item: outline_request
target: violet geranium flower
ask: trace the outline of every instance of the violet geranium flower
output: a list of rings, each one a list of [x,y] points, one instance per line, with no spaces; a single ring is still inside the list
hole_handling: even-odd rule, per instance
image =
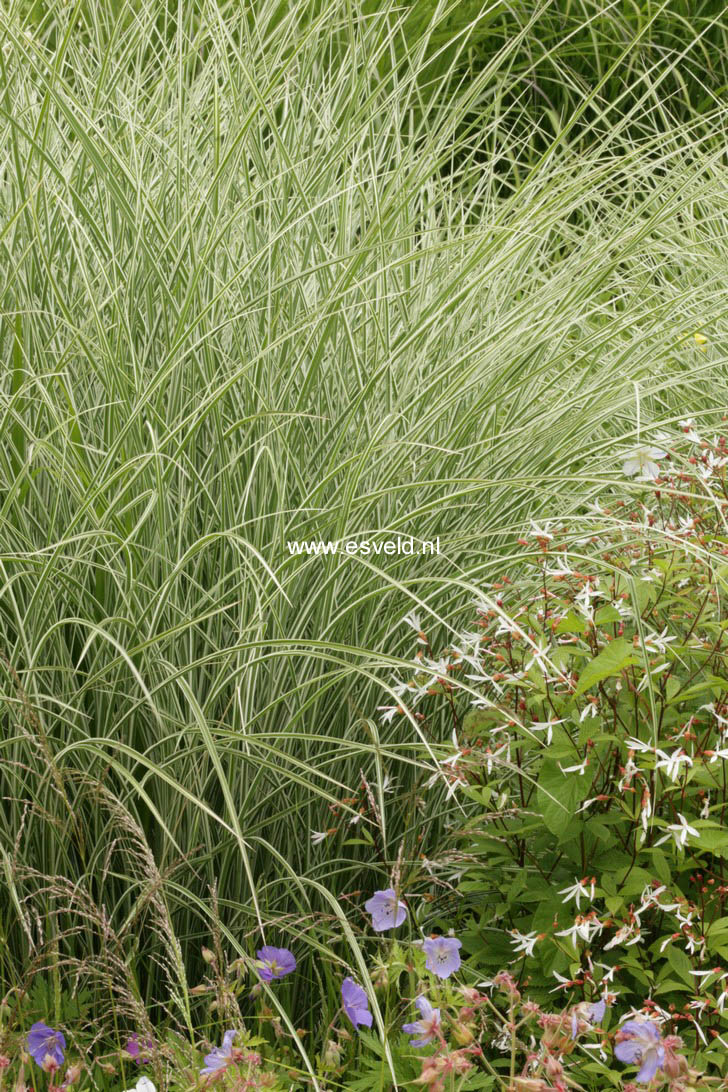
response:
[[[462,945],[460,940],[446,936],[437,936],[423,940],[423,946],[426,956],[425,967],[442,979],[449,978],[451,974],[458,970],[461,964],[459,949]]]
[[[404,922],[407,916],[406,904],[402,900],[398,900],[395,889],[378,890],[365,904],[365,908],[372,918],[372,926],[374,930],[380,932],[396,928]]]
[[[66,1042],[62,1033],[50,1028],[42,1021],[37,1021],[32,1025],[27,1037],[27,1045],[28,1051],[38,1065],[48,1072],[56,1069],[63,1065]]]
[[[439,1038],[441,1034],[441,1027],[440,1010],[433,1007],[425,996],[421,994],[415,1002],[422,1019],[403,1025],[403,1029],[406,1033],[418,1035],[420,1038],[410,1039],[410,1046],[417,1048],[426,1046],[435,1038]]]
[[[665,1059],[665,1051],[660,1031],[656,1024],[648,1020],[630,1020],[618,1031],[615,1055],[620,1062],[640,1064],[640,1069],[636,1076],[636,1080],[641,1083],[649,1083],[663,1066]]]
[[[281,978],[295,971],[297,965],[296,960],[292,952],[285,948],[278,948],[266,946],[256,952],[258,959],[258,972],[261,979],[266,982]]]
[[[233,1042],[238,1033],[236,1030],[227,1030],[223,1037],[222,1046],[214,1048],[204,1059],[205,1063],[205,1067],[200,1070],[201,1076],[215,1076],[232,1063],[234,1059],[233,1050]]]
[[[341,988],[341,993],[344,1011],[356,1029],[361,1025],[371,1028],[373,1019],[372,1014],[369,1010],[367,994],[364,989],[353,981],[350,976],[343,980]]]
[[[137,1065],[144,1064],[148,1064],[151,1060],[150,1053],[153,1049],[154,1043],[149,1039],[141,1039],[137,1033],[133,1033],[129,1038],[124,1049],[127,1054],[134,1060]]]

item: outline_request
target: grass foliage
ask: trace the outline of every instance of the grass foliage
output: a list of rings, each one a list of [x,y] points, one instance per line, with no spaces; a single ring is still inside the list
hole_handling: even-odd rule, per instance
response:
[[[213,925],[235,953],[251,952],[263,928],[269,943],[295,941],[305,969],[289,998],[302,1023],[316,1024],[312,997],[334,992],[322,955],[363,967],[346,895],[382,884],[405,839],[432,850],[445,817],[441,799],[419,798],[425,761],[416,723],[375,719],[394,668],[411,654],[400,618],[415,605],[447,633],[480,587],[508,568],[514,536],[528,518],[568,512],[620,473],[619,452],[636,439],[635,383],[644,427],[712,411],[728,402],[725,356],[726,202],[723,5],[701,4],[694,20],[677,4],[420,5],[327,3],[22,3],[12,0],[0,11],[0,653],[2,685],[0,856],[3,872],[1,976],[9,984],[58,957],[132,1009],[155,1001],[191,1030],[194,982]],[[287,541],[377,534],[442,540],[435,557],[291,557]],[[310,832],[331,826],[330,806],[357,796],[365,775],[385,821],[380,839],[366,817],[334,850],[311,844]]]

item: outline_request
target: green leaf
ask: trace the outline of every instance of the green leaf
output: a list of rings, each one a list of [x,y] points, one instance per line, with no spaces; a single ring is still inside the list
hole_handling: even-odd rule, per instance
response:
[[[589,787],[591,774],[579,775],[578,773],[564,774],[556,761],[551,758],[544,760],[539,776],[537,794],[538,806],[546,826],[551,832],[559,838],[563,835],[573,820],[578,805]]]
[[[592,661],[587,664],[582,672],[574,696],[578,696],[599,683],[603,679],[620,674],[623,669],[633,664],[640,662],[639,657],[635,656],[633,647],[630,641],[622,637],[616,639],[605,647]]]
[[[586,630],[586,624],[585,620],[574,612],[570,611],[559,622],[555,629],[556,634],[566,633],[583,634]]]
[[[683,950],[674,944],[671,944],[666,947],[665,954],[667,961],[681,980],[686,983],[694,984],[694,980],[690,972],[693,968],[692,964],[689,958]]]

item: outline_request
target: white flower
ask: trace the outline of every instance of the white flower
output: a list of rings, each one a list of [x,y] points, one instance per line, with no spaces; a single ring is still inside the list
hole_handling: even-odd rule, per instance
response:
[[[551,568],[546,567],[546,573],[551,576],[558,577],[565,577],[570,575],[574,572],[569,565],[566,555],[558,558],[555,566]]]
[[[427,645],[427,639],[424,634],[422,625],[419,617],[413,610],[403,618],[403,622],[411,627],[417,634],[419,644]]]
[[[603,984],[611,982],[617,969],[617,965],[610,966],[605,964],[597,963],[596,966],[601,968],[605,971],[600,984]]]
[[[576,942],[577,936],[588,943],[597,935],[602,931],[603,926],[593,913],[585,916],[578,915],[573,925],[567,929],[556,933],[557,936],[570,936],[574,947],[576,947]]]
[[[538,539],[551,540],[553,536],[548,529],[550,525],[547,523],[543,529],[538,526],[535,521],[531,520],[531,537],[534,537]]]
[[[643,676],[637,687],[638,693],[648,688],[653,678],[660,674],[670,667],[669,661],[665,661],[657,666],[653,669],[646,672]]]
[[[528,725],[529,730],[536,732],[542,731],[546,731],[546,743],[548,747],[552,744],[553,727],[564,722],[564,718],[558,720],[552,719],[550,714],[548,721],[543,722],[534,722]]]
[[[490,746],[486,747],[485,753],[486,761],[486,768],[488,776],[491,776],[496,759],[500,758],[504,751],[506,752],[505,763],[510,762],[510,740],[501,744],[493,751]]]
[[[509,931],[513,939],[511,942],[513,944],[515,952],[524,952],[528,956],[533,956],[535,945],[543,936],[534,932],[526,934],[522,934],[516,928]]]
[[[327,837],[327,832],[325,831],[322,832],[318,831],[311,831],[311,841],[313,845],[317,845],[323,842]]]
[[[678,813],[679,823],[667,825],[667,831],[669,832],[655,842],[656,847],[668,840],[672,836],[674,839],[677,847],[681,852],[687,844],[688,835],[698,837],[699,833],[696,829],[689,825],[684,815]]]
[[[709,704],[706,704],[700,707],[700,711],[705,710],[710,711],[721,727],[728,728],[728,720],[718,714],[715,709],[714,702]]]
[[[664,769],[668,777],[674,782],[680,774],[680,766],[684,763],[689,766],[693,766],[693,760],[685,751],[680,748],[669,754],[657,749],[655,755],[660,756],[655,766],[656,770]]]
[[[691,416],[686,420],[679,420],[678,424],[684,433],[692,443],[700,443],[701,439],[695,430],[695,423]]]
[[[647,481],[654,480],[659,477],[660,470],[656,461],[666,457],[666,452],[660,448],[648,446],[642,446],[632,451],[623,463],[623,473],[630,477],[637,476],[637,480]]]
[[[652,752],[654,747],[634,737],[630,737],[625,742],[628,749],[637,752]]]
[[[650,790],[645,786],[642,797],[640,819],[643,831],[643,842],[647,833],[649,820],[652,816],[652,800]]]
[[[633,925],[625,925],[619,929],[611,941],[604,945],[604,951],[608,950],[622,944],[627,947],[641,942],[641,931]]]
[[[592,598],[601,598],[602,596],[598,589],[597,581],[586,581],[582,589],[574,598],[574,604],[579,610],[582,615],[588,620],[593,621],[593,616],[594,612],[591,603]]]
[[[645,647],[651,650],[657,650],[664,655],[667,650],[667,645],[671,642],[677,640],[676,636],[666,636],[668,631],[666,626],[661,633],[657,634],[653,632],[649,633],[644,639]]]
[[[549,651],[549,645],[547,639],[543,638],[536,642],[530,641],[531,648],[533,653],[530,660],[524,666],[524,672],[529,670],[534,663],[538,664],[544,674],[547,674],[547,668],[542,661],[546,657]]]
[[[578,813],[587,809],[593,804],[601,801],[604,797],[596,797],[585,800],[577,809],[577,813]]]
[[[629,787],[633,779],[640,771],[639,767],[634,762],[631,756],[629,757],[623,769],[623,775],[618,784],[618,790],[620,793],[624,791],[625,787]]]
[[[141,1076],[133,1089],[126,1090],[126,1092],[156,1092],[155,1086],[148,1076]]]
[[[581,879],[583,880],[575,880],[575,885],[560,890],[559,893],[565,896],[562,902],[565,903],[569,901],[573,898],[576,902],[577,908],[580,909],[580,901],[582,896],[587,896],[593,901],[594,897],[595,887],[594,880]]]
[[[584,774],[587,766],[589,765],[589,759],[587,756],[582,763],[568,767],[563,767],[559,762],[559,767],[563,774],[572,773],[576,772],[580,775]]]
[[[435,675],[437,679],[446,679],[448,675],[451,665],[451,661],[444,657],[444,656],[437,660],[425,656],[421,660],[417,660],[416,664],[427,669]]]

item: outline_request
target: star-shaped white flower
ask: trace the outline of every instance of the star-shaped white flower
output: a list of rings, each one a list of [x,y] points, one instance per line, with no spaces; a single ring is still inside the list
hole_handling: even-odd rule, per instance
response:
[[[574,885],[560,890],[559,893],[565,896],[562,902],[566,903],[573,898],[576,902],[577,908],[580,909],[580,902],[582,896],[594,899],[595,885],[594,880],[589,880],[585,878],[581,880],[576,880]]]
[[[626,476],[635,477],[639,480],[645,481],[656,480],[659,476],[660,470],[657,460],[667,457],[666,452],[660,448],[649,446],[642,446],[635,449],[623,462],[623,472]]]
[[[667,829],[668,833],[656,842],[655,847],[669,840],[670,836],[674,838],[677,847],[681,852],[687,844],[688,836],[698,837],[699,833],[694,827],[690,826],[684,815],[678,813],[679,822],[674,824],[668,824]]]

